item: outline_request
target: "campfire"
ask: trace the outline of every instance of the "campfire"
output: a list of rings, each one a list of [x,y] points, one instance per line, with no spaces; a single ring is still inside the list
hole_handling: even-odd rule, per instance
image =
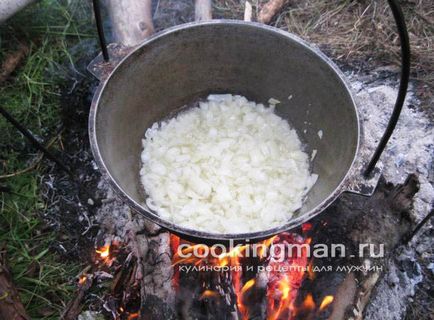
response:
[[[90,309],[101,310],[109,319],[142,319],[146,314],[152,319],[157,319],[163,314],[169,319],[207,318],[212,319],[265,319],[269,320],[326,319],[343,319],[352,314],[355,319],[363,319],[363,310],[366,306],[387,260],[383,258],[374,259],[372,255],[358,256],[354,250],[360,243],[368,242],[377,246],[385,243],[386,258],[412,226],[395,217],[402,215],[402,211],[397,212],[394,206],[397,198],[400,203],[399,208],[408,208],[407,197],[411,197],[417,189],[417,181],[411,175],[404,185],[392,190],[382,189],[382,199],[372,198],[366,202],[365,198],[346,197],[341,204],[328,210],[324,215],[294,229],[257,242],[217,244],[209,243],[192,243],[143,220],[122,223],[126,230],[122,240],[115,236],[100,240],[94,250],[93,261],[77,278],[77,294],[64,313],[64,319],[74,319],[71,315],[77,315],[84,300]],[[347,256],[341,252],[335,257],[316,257],[315,253],[319,245],[333,246],[333,242],[341,242],[348,249]],[[362,200],[367,208],[374,208],[367,214],[364,209],[347,212],[344,204]],[[385,236],[378,233],[375,217],[379,217],[380,211],[388,213],[382,217],[388,228],[383,230]],[[109,201],[106,212],[113,212],[120,205]],[[365,218],[361,228],[354,222],[363,214]]]
[[[181,319],[184,306],[196,309],[198,313],[221,312],[230,315],[232,319],[268,319],[272,320],[287,319],[317,319],[317,315],[326,311],[332,304],[334,299],[333,295],[326,295],[320,300],[315,299],[310,292],[300,295],[300,288],[305,279],[314,280],[313,259],[309,258],[308,249],[312,240],[309,234],[312,227],[310,223],[305,223],[298,233],[285,232],[259,242],[239,244],[232,246],[196,244],[182,239],[174,234],[170,234],[169,241],[172,255],[171,262],[167,267],[172,269],[170,282],[175,292],[175,304]],[[137,264],[133,263],[134,258],[123,243],[112,241],[95,249],[95,271],[81,274],[78,279],[78,285],[83,291],[88,290],[95,280],[100,283],[107,279],[111,281],[111,294],[105,297],[106,302],[104,308],[112,314],[114,319],[135,319],[140,317],[140,292],[137,279]]]
[[[210,301],[225,300],[227,294],[232,292],[235,297],[232,311],[235,318],[245,320],[254,318],[275,320],[282,319],[297,319],[302,315],[315,319],[315,314],[325,311],[333,303],[333,296],[329,295],[324,297],[322,301],[316,302],[311,294],[307,294],[303,301],[298,302],[298,291],[305,277],[313,278],[314,274],[311,269],[312,265],[309,261],[306,245],[310,246],[311,238],[306,234],[311,228],[310,224],[306,222],[301,229],[301,235],[294,233],[285,232],[257,243],[240,245],[224,253],[218,253],[217,257],[211,255],[212,249],[204,245],[195,244],[185,241],[174,235],[170,237],[172,251],[175,253],[172,259],[174,270],[173,284],[177,291],[181,290],[180,285],[183,277],[188,278],[187,272],[196,272],[197,277],[201,279],[203,291],[196,294],[196,299],[205,304]],[[226,292],[212,281],[216,276],[220,281],[225,280]],[[287,248],[292,251],[282,252],[280,247]],[[298,251],[294,245],[302,245],[302,249]],[[191,252],[197,252],[199,257],[191,256]],[[215,273],[210,278],[208,272]]]

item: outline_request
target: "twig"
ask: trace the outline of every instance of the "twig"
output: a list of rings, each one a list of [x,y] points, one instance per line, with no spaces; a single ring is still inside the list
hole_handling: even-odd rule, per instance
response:
[[[252,21],[252,6],[249,0],[247,0],[245,3],[244,20],[245,21]]]
[[[36,158],[32,164],[26,168],[13,172],[8,174],[0,175],[0,180],[16,176],[33,170],[40,162],[43,158],[43,153],[39,152]],[[52,138],[45,147],[50,148],[59,137],[60,139],[60,134],[61,134],[63,130],[59,133],[59,134]]]
[[[195,20],[198,21],[204,21],[211,20],[212,18],[212,11],[211,0],[195,0]]]
[[[270,1],[266,3],[259,13],[258,17],[258,21],[265,24],[269,23],[273,17],[277,14],[288,1],[289,0],[270,0]]]
[[[20,44],[17,50],[11,53],[6,56],[3,63],[2,64],[0,74],[0,84],[7,80],[9,77],[15,70],[22,61],[29,51],[29,47],[25,44],[21,43]]]
[[[93,281],[93,277],[89,275],[85,275],[77,290],[75,295],[73,299],[69,302],[61,316],[61,320],[76,320],[81,311],[82,307],[81,303],[84,297],[86,292],[91,288]]]
[[[25,168],[8,174],[2,175],[1,174],[0,179],[4,179],[16,176],[27,172],[31,171],[39,164],[43,157],[42,153],[39,153],[37,157],[33,163],[29,166]]]

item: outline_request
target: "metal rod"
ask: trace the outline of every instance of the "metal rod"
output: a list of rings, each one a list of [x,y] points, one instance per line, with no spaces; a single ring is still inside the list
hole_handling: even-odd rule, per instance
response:
[[[105,37],[102,19],[101,14],[101,9],[99,0],[93,0],[93,6],[96,23],[96,24],[100,45],[102,52],[103,57],[105,62],[109,61],[109,54],[107,49],[107,45]]]
[[[426,215],[424,219],[420,222],[412,232],[403,242],[404,244],[408,244],[420,230],[434,215],[434,210],[430,210],[432,211]]]
[[[399,88],[397,97],[393,111],[386,129],[372,157],[363,174],[366,178],[372,172],[386,146],[394,130],[398,121],[405,99],[407,91],[410,73],[410,47],[408,33],[402,9],[396,0],[387,0],[392,11],[397,27],[401,45],[401,75]]]
[[[50,152],[33,136],[31,132],[24,127],[15,119],[14,119],[12,115],[7,112],[4,108],[0,106],[0,114],[8,121],[19,131],[32,143],[34,147],[41,151],[45,156],[57,164],[62,170],[66,172],[70,175],[72,175],[71,171],[58,159]]]

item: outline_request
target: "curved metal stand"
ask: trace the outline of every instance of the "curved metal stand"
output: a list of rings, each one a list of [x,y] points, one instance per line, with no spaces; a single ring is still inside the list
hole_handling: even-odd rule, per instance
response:
[[[400,6],[396,0],[387,0],[392,11],[397,27],[401,45],[401,75],[399,89],[397,99],[390,119],[386,129],[374,153],[363,174],[365,177],[369,176],[377,163],[389,140],[396,126],[405,100],[409,81],[410,69],[410,47],[408,33],[404,17]]]
[[[393,14],[395,22],[397,26],[401,47],[401,72],[399,89],[394,108],[386,129],[371,159],[363,172],[364,177],[368,177],[372,172],[385,148],[395,128],[404,104],[409,82],[410,68],[410,46],[407,28],[402,10],[397,0],[387,0]],[[99,0],[93,0],[97,27],[102,51],[105,61],[108,61],[108,56],[107,45],[105,40],[100,11]],[[209,19],[210,5],[210,0],[196,0],[196,13],[196,19],[201,19],[199,12],[205,12],[207,17],[203,20]],[[204,4],[202,8],[199,4]]]

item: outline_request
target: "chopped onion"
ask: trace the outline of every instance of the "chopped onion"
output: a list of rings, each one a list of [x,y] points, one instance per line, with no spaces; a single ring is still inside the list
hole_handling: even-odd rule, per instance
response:
[[[309,157],[302,149],[302,145],[295,130],[291,129],[288,122],[274,114],[274,108],[248,101],[244,96],[222,95],[210,95],[206,101],[200,103],[198,107],[190,109],[167,121],[155,124],[146,131],[141,158],[143,166],[140,171],[141,181],[148,196],[147,205],[165,219],[180,225],[198,230],[216,233],[238,233],[260,231],[272,228],[287,222],[301,206],[307,193],[316,181],[318,176],[309,172]]]

